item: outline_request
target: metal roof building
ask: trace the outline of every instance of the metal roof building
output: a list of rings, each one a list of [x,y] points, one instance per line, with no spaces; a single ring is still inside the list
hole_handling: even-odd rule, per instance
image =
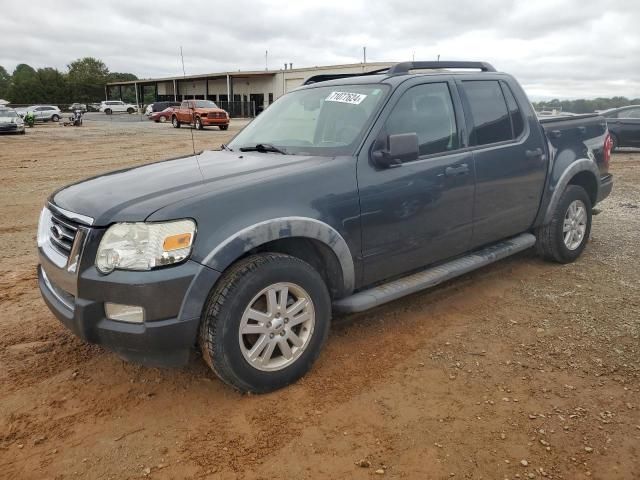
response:
[[[249,115],[266,107],[279,97],[303,84],[305,78],[325,73],[363,73],[391,66],[394,64],[377,62],[322,66],[303,68],[286,68],[278,70],[244,71],[223,72],[136,80],[108,83],[105,87],[105,100],[123,100],[123,94],[133,97],[134,91],[136,104],[144,103],[143,99],[152,97],[156,101],[179,101],[185,99],[206,99],[215,101],[222,107],[237,115]]]

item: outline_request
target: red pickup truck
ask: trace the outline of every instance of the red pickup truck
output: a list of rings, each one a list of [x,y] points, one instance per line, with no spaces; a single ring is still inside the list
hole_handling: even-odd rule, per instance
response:
[[[184,100],[179,107],[175,108],[172,115],[172,123],[175,128],[179,128],[183,124],[193,125],[196,129],[201,130],[206,126],[217,126],[222,130],[228,129],[230,119],[228,114],[225,110],[218,108],[214,102],[209,100]]]

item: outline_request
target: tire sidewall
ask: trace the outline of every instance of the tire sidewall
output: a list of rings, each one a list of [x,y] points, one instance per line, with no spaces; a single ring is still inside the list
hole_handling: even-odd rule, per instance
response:
[[[240,278],[234,286],[233,290],[227,294],[227,300],[222,307],[216,319],[215,355],[213,359],[214,365],[223,362],[227,369],[231,370],[233,376],[240,379],[249,386],[249,390],[257,392],[271,391],[293,383],[306,373],[318,356],[328,334],[330,323],[330,298],[326,287],[320,275],[309,265],[297,260],[283,257],[276,262],[266,264],[251,273]],[[260,371],[251,366],[242,354],[239,343],[239,330],[242,317],[251,300],[265,287],[281,282],[289,282],[299,285],[311,296],[315,314],[315,322],[313,334],[304,351],[293,364],[281,370],[275,371]]]
[[[585,248],[589,240],[592,222],[592,208],[591,201],[587,193],[582,187],[575,185],[569,185],[563,194],[557,208],[556,214],[554,217],[554,237],[556,244],[557,251],[565,262],[572,262],[580,256]],[[570,250],[564,243],[563,225],[565,216],[570,204],[576,200],[583,201],[587,211],[587,220],[585,234],[579,247],[574,250]]]
[[[612,144],[611,152],[615,152],[619,147],[617,135],[613,134],[610,134],[611,138]]]
[[[179,128],[180,126],[180,122],[176,119],[178,118],[174,116],[172,119],[172,124],[174,128]]]

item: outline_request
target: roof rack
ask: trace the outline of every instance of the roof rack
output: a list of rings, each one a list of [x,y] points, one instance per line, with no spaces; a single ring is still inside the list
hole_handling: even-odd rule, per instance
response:
[[[358,74],[347,73],[339,74],[323,74],[317,75],[310,77],[304,81],[303,85],[307,85],[315,83],[338,79],[371,75],[380,74],[389,70],[388,66],[384,68],[375,70]]]
[[[394,65],[387,70],[389,75],[407,74],[410,70],[429,69],[447,69],[451,68],[464,69],[477,69],[486,72],[495,72],[496,70],[492,65],[486,62],[456,61],[419,61],[417,62],[403,62]]]
[[[303,85],[309,85],[315,83],[338,79],[371,75],[386,73],[389,75],[397,75],[406,74],[413,70],[423,70],[452,69],[476,69],[485,72],[496,72],[496,70],[490,63],[484,62],[462,61],[414,61],[410,62],[403,62],[387,67],[359,74],[344,73],[340,74],[321,74],[310,77],[304,81]]]

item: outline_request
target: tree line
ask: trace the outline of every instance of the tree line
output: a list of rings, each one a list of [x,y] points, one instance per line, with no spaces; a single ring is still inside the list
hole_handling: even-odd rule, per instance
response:
[[[618,96],[608,98],[583,99],[571,100],[564,100],[554,99],[550,101],[533,102],[534,108],[538,111],[554,109],[572,113],[591,113],[597,111],[608,110],[608,109],[631,105],[640,105],[640,98],[630,99],[626,97]]]
[[[104,99],[104,93],[105,83],[119,81],[138,80],[134,74],[126,73],[110,72],[105,63],[98,59],[91,57],[84,57],[71,62],[67,67],[67,72],[62,72],[54,68],[47,67],[36,69],[26,64],[19,64],[10,75],[4,67],[0,65],[0,98],[8,101],[13,104],[68,104],[76,102],[87,103],[100,101]]]

